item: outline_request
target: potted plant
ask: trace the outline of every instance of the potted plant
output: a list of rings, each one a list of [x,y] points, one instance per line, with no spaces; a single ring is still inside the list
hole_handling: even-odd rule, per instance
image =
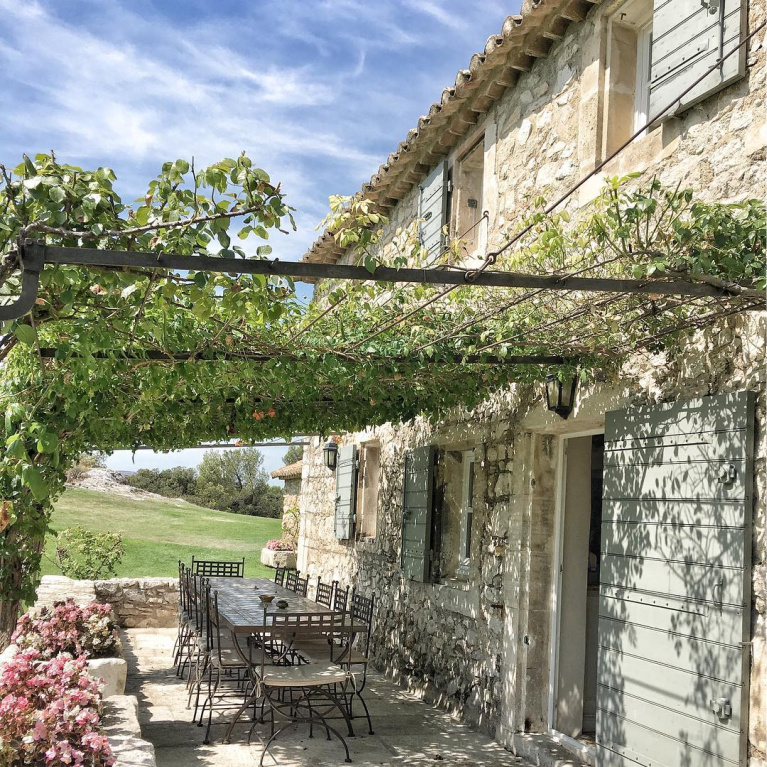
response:
[[[275,568],[282,567],[292,569],[296,568],[297,557],[294,544],[291,541],[283,539],[273,539],[268,541],[266,547],[263,548],[261,554],[261,563],[267,566]]]

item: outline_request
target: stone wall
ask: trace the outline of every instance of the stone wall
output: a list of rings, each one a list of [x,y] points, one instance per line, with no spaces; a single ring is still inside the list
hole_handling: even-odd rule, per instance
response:
[[[125,628],[168,627],[176,625],[178,618],[178,580],[170,578],[119,578],[104,580],[75,580],[59,576],[44,576],[37,592],[37,605],[49,605],[56,601],[72,598],[80,604],[93,601],[112,604],[119,624]]]
[[[333,538],[333,475],[323,466],[320,441],[314,438],[304,451],[299,568],[309,574],[352,584],[377,597],[372,650],[376,664],[482,727],[511,747],[517,733],[545,731],[547,723],[557,455],[563,433],[602,428],[606,410],[751,388],[757,393],[757,442],[753,536],[754,590],[752,624],[750,751],[753,766],[765,757],[765,563],[767,559],[765,452],[765,322],[763,314],[729,319],[691,338],[680,352],[642,355],[628,361],[617,377],[590,383],[580,390],[576,410],[566,422],[544,410],[542,387],[518,386],[492,394],[472,412],[456,412],[439,425],[420,420],[402,425],[388,425],[343,438],[346,443],[378,439],[382,453],[376,538],[342,542]],[[605,157],[606,20],[620,3],[599,2],[583,22],[571,25],[557,44],[511,87],[449,155],[450,163],[485,133],[484,209],[490,214],[481,242],[491,248],[503,244],[535,194],[556,198]],[[566,203],[572,211],[595,197],[605,176],[640,171],[639,184],[656,174],[665,185],[685,184],[706,200],[726,201],[765,196],[765,53],[767,39],[762,32],[749,44],[747,76],[638,139]],[[402,580],[400,569],[402,471],[405,451],[428,443],[456,449],[477,445],[472,570],[466,583],[423,584]],[[382,247],[383,258],[393,250],[397,230],[411,225],[418,213],[417,184],[391,212]],[[765,0],[748,3],[751,30],[765,18]],[[493,535],[509,535],[504,558],[487,553]]]
[[[377,596],[372,651],[376,665],[510,745],[516,732],[541,732],[546,730],[556,498],[556,460],[559,438],[568,432],[603,428],[605,411],[636,404],[746,389],[757,391],[757,441],[753,554],[754,584],[751,740],[754,757],[764,753],[765,500],[765,442],[764,317],[753,316],[727,320],[717,330],[700,335],[680,353],[667,358],[663,354],[627,364],[617,381],[592,383],[580,391],[576,410],[566,422],[545,410],[541,387],[519,386],[494,394],[472,412],[461,412],[435,426],[420,420],[402,425],[387,425],[358,435],[345,435],[344,442],[378,438],[382,449],[377,538],[343,542],[333,538],[333,474],[323,466],[321,441],[315,438],[305,450],[307,469],[303,487],[299,568],[310,576],[336,580]],[[469,581],[423,584],[402,579],[400,568],[402,475],[405,450],[425,444],[462,448],[469,441],[477,445],[472,560]],[[488,553],[493,536],[509,535],[505,555],[501,559]]]

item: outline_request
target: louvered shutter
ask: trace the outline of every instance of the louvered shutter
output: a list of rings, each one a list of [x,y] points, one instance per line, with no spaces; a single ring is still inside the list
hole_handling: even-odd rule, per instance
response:
[[[751,527],[753,475],[754,401],[750,391],[606,414],[602,549],[600,583],[597,738],[599,767],[685,767],[695,765],[718,767],[745,765],[747,734],[749,644],[750,604]]]
[[[649,113],[653,118],[669,103],[696,80],[720,58],[734,48],[746,32],[747,0],[654,0],[651,60]],[[745,74],[746,64],[746,45],[739,52],[734,54],[700,83],[674,108],[665,113],[663,117],[668,117],[685,109]]]
[[[357,466],[357,450],[355,445],[347,445],[339,448],[336,469],[335,527],[335,538],[342,540],[348,540],[353,538],[356,508]]]
[[[402,562],[403,575],[409,579],[424,582],[429,581],[430,569],[431,527],[432,521],[434,449],[430,445],[408,451],[405,456],[403,495]]]
[[[419,236],[421,244],[432,256],[438,255],[443,249],[444,241],[443,228],[447,222],[447,208],[448,174],[447,161],[443,161],[428,175],[420,185],[419,218]]]

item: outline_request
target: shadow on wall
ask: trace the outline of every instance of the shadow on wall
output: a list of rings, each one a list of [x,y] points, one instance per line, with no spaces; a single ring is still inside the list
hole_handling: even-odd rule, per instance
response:
[[[631,759],[639,754],[659,763],[698,767],[720,767],[726,760],[736,763],[742,759],[747,701],[743,694],[749,674],[741,643],[749,636],[750,614],[743,608],[750,600],[750,498],[753,479],[750,457],[753,424],[741,400],[735,401],[715,397],[699,401],[697,409],[672,408],[654,415],[621,413],[608,425],[605,461],[599,637],[597,732],[599,743]]]

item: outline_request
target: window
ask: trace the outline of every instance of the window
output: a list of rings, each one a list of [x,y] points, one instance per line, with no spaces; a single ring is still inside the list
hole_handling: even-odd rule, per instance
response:
[[[475,469],[474,451],[466,451],[463,455],[462,497],[459,548],[459,561],[456,574],[463,577],[468,577],[471,555],[472,530],[473,514],[474,472]]]
[[[435,507],[435,539],[433,545],[436,560],[439,566],[434,575],[438,580],[467,579],[469,575],[471,558],[471,539],[473,516],[474,450],[445,449],[438,451],[437,472],[437,490]]]
[[[360,455],[358,501],[358,535],[362,538],[374,538],[376,534],[378,503],[378,492],[380,476],[380,447],[378,443],[368,443],[361,446]]]
[[[635,131],[647,122],[650,96],[650,85],[653,0],[629,0],[610,18],[608,43],[606,117],[606,138],[605,155],[610,154],[629,138]]]
[[[475,467],[474,450],[448,449],[437,449],[433,446],[425,446],[408,451],[405,455],[403,479],[402,534],[402,549],[401,558],[403,573],[406,578],[423,582],[449,581],[455,579],[466,580],[470,573],[473,518],[474,476]]]
[[[453,227],[452,236],[461,240],[466,255],[472,255],[480,246],[480,232],[483,213],[484,137],[458,159],[454,172],[453,213]]]

